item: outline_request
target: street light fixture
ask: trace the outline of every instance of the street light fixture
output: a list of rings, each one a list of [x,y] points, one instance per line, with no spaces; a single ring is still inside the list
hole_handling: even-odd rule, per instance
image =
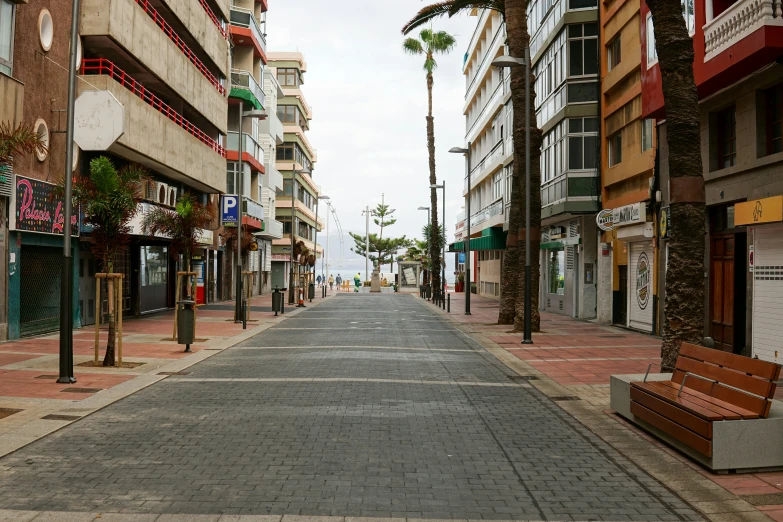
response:
[[[449,153],[462,154],[466,156],[467,201],[466,219],[467,229],[466,241],[464,241],[465,263],[465,267],[467,286],[465,293],[465,315],[471,315],[470,307],[471,273],[470,267],[471,263],[470,256],[470,242],[471,232],[470,228],[471,212],[471,174],[470,170],[471,156],[471,144],[469,141],[467,148],[453,147],[449,150]]]
[[[427,246],[427,252],[430,257],[430,261],[432,256],[431,257],[432,252],[430,252],[430,237],[432,232],[430,229],[431,225],[430,214],[430,207],[420,206],[418,210],[427,212],[428,226],[428,233],[426,238]],[[428,270],[430,278],[430,289],[431,287],[431,283],[432,269]]]
[[[513,68],[524,66],[525,70],[525,198],[526,205],[525,214],[525,280],[524,303],[524,325],[523,344],[532,344],[532,291],[531,286],[532,282],[531,267],[531,240],[530,236],[531,224],[531,166],[530,153],[531,149],[530,132],[530,49],[526,46],[524,58],[517,58],[509,56],[501,56],[492,61],[492,66]]]
[[[264,110],[259,110],[255,109],[244,113],[244,101],[239,106],[238,152],[238,166],[236,178],[236,188],[239,207],[239,217],[237,225],[237,242],[236,253],[237,257],[236,268],[236,284],[235,323],[243,322],[245,315],[245,311],[243,305],[243,285],[241,243],[244,201],[243,200],[244,172],[244,163],[243,159],[244,149],[244,140],[243,125],[245,118],[252,119],[267,119],[268,113]]]
[[[443,240],[441,259],[442,265],[442,273],[441,288],[438,289],[438,295],[440,296],[442,308],[445,309],[445,297],[443,290],[446,278],[445,261],[445,237],[439,237],[439,241]],[[442,218],[441,227],[443,227],[445,233],[445,205],[446,185],[444,180],[441,185],[433,184],[429,185],[431,189],[442,189],[443,193],[442,200]]]
[[[331,197],[323,195],[318,195],[316,202],[316,215],[315,226],[314,247],[316,259],[316,262],[313,267],[313,284],[315,281],[316,273],[317,257],[317,250],[318,218],[319,203],[321,200],[325,200],[328,202]],[[310,302],[312,302],[312,298],[310,298]],[[328,220],[328,214],[327,217]],[[328,242],[328,236],[327,239]]]
[[[294,223],[295,219],[295,190],[296,174],[311,174],[311,170],[305,167],[305,168],[292,170],[291,197],[291,230],[290,234],[291,238],[290,267],[289,296],[289,304],[294,305],[294,255],[295,233]]]

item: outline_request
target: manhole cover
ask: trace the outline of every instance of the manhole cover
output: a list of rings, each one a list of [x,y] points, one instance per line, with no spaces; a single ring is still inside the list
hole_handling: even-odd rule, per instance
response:
[[[526,375],[522,376],[518,375],[514,375],[512,376],[507,376],[509,380],[517,382],[520,381],[529,381],[538,380],[538,376]]]
[[[103,389],[97,388],[85,388],[72,387],[66,388],[61,390],[61,392],[72,393],[79,393],[83,394],[88,393],[88,394],[97,393]]]
[[[54,380],[58,379],[60,377],[57,375],[53,375],[43,374],[45,375],[40,375],[35,377],[35,379],[39,379]]]
[[[156,375],[176,376],[179,375],[188,375],[191,373],[189,372],[184,371],[180,371],[178,372],[160,372]]]
[[[83,417],[79,416],[67,415],[55,414],[51,414],[43,417],[41,419],[48,420],[71,421],[75,421]]]
[[[0,409],[0,419],[2,419],[19,412],[24,411],[20,409],[0,408]]]
[[[755,506],[778,505],[783,504],[783,492],[779,493],[774,493],[750,495],[739,495],[740,498]]]
[[[564,401],[576,401],[580,400],[580,398],[576,396],[553,396],[555,397],[550,397],[552,400],[557,402]]]

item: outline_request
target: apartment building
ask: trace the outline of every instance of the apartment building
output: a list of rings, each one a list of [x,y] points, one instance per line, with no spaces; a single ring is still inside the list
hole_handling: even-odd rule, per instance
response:
[[[463,253],[469,222],[470,236],[470,260],[458,259],[458,265],[463,266],[468,262],[471,269],[471,281],[466,281],[466,289],[474,284],[479,295],[499,299],[501,288],[501,269],[505,250],[511,176],[513,167],[512,112],[509,77],[504,75],[505,71],[490,65],[494,59],[505,54],[505,26],[499,13],[491,10],[481,10],[473,14],[478,20],[466,53],[463,67],[466,83],[465,103],[463,109],[466,120],[465,142],[470,151],[470,160],[464,180],[463,195],[466,199],[466,209],[470,208],[470,217],[463,213],[458,219],[454,229],[460,232],[449,247],[450,252]]]
[[[12,35],[12,61],[5,55],[0,62],[3,84],[2,98],[21,101],[21,120],[32,125],[49,146],[48,154],[16,160],[10,188],[7,242],[9,264],[7,274],[8,304],[7,337],[14,338],[57,329],[59,320],[59,270],[51,269],[61,264],[62,238],[61,202],[52,197],[56,183],[70,170],[81,176],[89,175],[89,161],[101,155],[109,157],[117,168],[132,162],[146,166],[150,174],[139,214],[130,224],[132,240],[125,255],[115,261],[115,270],[123,272],[123,312],[137,315],[174,306],[174,278],[179,260],[171,253],[168,238],[147,236],[141,228],[141,216],[152,206],[173,207],[184,192],[192,193],[205,204],[225,190],[225,138],[227,130],[227,88],[230,63],[228,35],[224,22],[230,17],[229,0],[199,0],[196,6],[185,0],[162,0],[154,4],[141,0],[118,0],[109,4],[96,0],[84,0],[81,5],[77,97],[85,93],[117,101],[122,107],[121,136],[104,150],[83,150],[64,142],[65,132],[71,15],[70,3],[51,0],[32,0],[22,3],[1,2],[2,36]],[[106,310],[106,303],[95,303],[95,272],[102,270],[90,251],[89,232],[77,208],[72,224],[74,234],[75,326],[93,323],[98,310]],[[217,246],[212,232],[205,231],[201,239],[204,248],[196,255],[205,261],[199,283],[203,295],[210,279],[205,260],[214,259]],[[65,146],[75,147],[74,165],[65,166]]]
[[[269,150],[263,147],[264,142],[269,142],[268,138],[264,139],[265,132],[263,119],[246,115],[254,111],[266,110],[267,118],[271,117],[264,87],[267,66],[266,45],[266,21],[267,3],[257,0],[232,0],[230,8],[230,22],[228,30],[232,44],[231,53],[230,91],[228,98],[228,128],[226,146],[226,191],[231,194],[238,194],[241,182],[243,221],[243,232],[255,235],[264,232],[264,202],[264,188]],[[267,241],[259,240],[259,250],[248,252],[242,259],[243,272],[253,272],[252,278],[246,281],[245,291],[250,295],[257,294],[263,287],[270,274],[262,269],[267,261],[265,256]],[[231,296],[235,283],[236,269],[227,269],[223,265],[223,297]],[[236,266],[234,251],[224,253],[229,267]],[[241,148],[242,154],[241,162],[239,154]]]
[[[596,317],[597,302],[596,283],[597,243],[595,217],[599,209],[600,184],[599,101],[599,29],[597,0],[531,0],[527,7],[529,31],[531,35],[530,52],[536,92],[535,104],[537,124],[543,133],[541,164],[542,187],[541,191],[542,209],[540,306],[542,310],[583,318]]]
[[[780,318],[783,314],[783,139],[781,129],[783,118],[783,8],[780,0],[723,2],[698,0],[684,3],[683,14],[694,44],[694,76],[700,99],[701,149],[708,215],[706,235],[707,258],[705,335],[714,338],[716,348],[779,363],[783,362],[779,339],[783,333]],[[662,203],[657,211],[665,211],[670,200],[668,187],[669,171],[665,114],[655,42],[654,19],[643,1],[641,9],[642,99],[643,117],[658,119],[659,166]],[[661,258],[666,259],[666,240],[662,237]]]
[[[291,241],[292,235],[295,242],[302,241],[308,250],[321,257],[323,248],[315,245],[315,231],[323,229],[322,220],[316,215],[320,191],[313,179],[317,153],[310,143],[306,135],[312,119],[312,110],[305,99],[302,89],[307,66],[302,54],[298,52],[269,52],[270,74],[274,75],[282,90],[282,96],[277,101],[277,115],[283,126],[283,143],[276,147],[276,168],[283,176],[283,187],[277,191],[276,206],[276,217],[283,225],[283,237],[272,241],[272,268],[271,287],[289,288],[291,272]],[[306,272],[303,267],[295,268],[294,288],[307,281],[300,277],[300,272]]]
[[[641,4],[639,0],[613,0],[600,5],[601,93],[601,150],[602,210],[597,219],[600,230],[597,274],[598,290],[598,320],[605,324],[616,324],[651,333],[660,333],[661,321],[657,287],[660,251],[654,242],[655,229],[652,225],[652,212],[646,212],[651,203],[655,156],[654,119],[642,117],[641,49],[640,44]]]

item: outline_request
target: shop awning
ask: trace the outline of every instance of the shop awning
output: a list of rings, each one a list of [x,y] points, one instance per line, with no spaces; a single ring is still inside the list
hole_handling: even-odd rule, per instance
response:
[[[229,95],[230,98],[235,98],[242,99],[246,101],[252,105],[255,109],[260,110],[264,109],[262,105],[256,97],[252,94],[250,90],[242,88],[232,88]]]
[[[493,250],[504,250],[506,247],[506,233],[499,227],[491,227],[483,230],[481,237],[470,239],[470,251]],[[449,245],[449,252],[464,252],[464,240],[453,243]]]

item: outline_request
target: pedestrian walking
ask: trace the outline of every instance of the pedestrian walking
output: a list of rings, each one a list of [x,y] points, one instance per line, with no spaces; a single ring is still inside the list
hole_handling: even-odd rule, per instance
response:
[[[318,287],[322,286],[321,285],[322,280],[322,276],[319,274],[316,279]]]
[[[330,275],[328,281],[330,292],[333,288],[333,285],[335,281],[333,277],[333,276]]]
[[[358,274],[354,277],[355,288],[354,292],[357,293],[359,292],[359,288],[361,283],[361,278],[360,273],[356,273]]]
[[[341,287],[343,280],[341,277],[341,276],[338,272],[338,275],[336,279],[336,283],[338,288],[338,292],[341,288]]]

